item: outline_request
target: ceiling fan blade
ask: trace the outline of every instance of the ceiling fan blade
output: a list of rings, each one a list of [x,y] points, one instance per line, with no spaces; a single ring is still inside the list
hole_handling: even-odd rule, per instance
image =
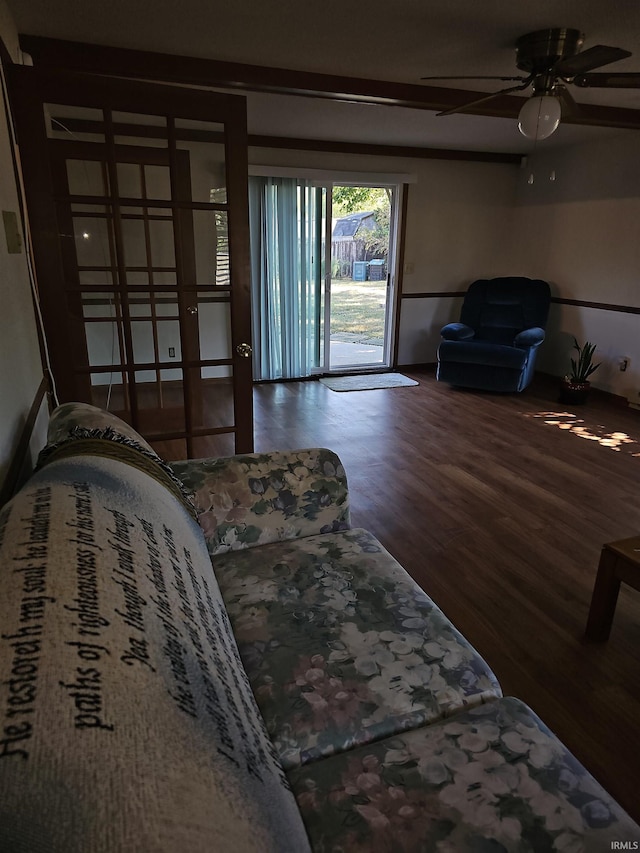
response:
[[[574,78],[573,83],[579,87],[584,88],[592,87],[613,88],[640,88],[640,72],[617,73],[594,73],[579,75]]]
[[[529,87],[533,79],[532,75],[521,84],[516,86],[506,88],[474,100],[465,104],[443,111],[436,113],[437,116],[445,116],[465,111],[470,108],[490,100],[501,95],[516,91],[519,91]]]
[[[580,112],[580,108],[565,85],[557,85],[554,90],[554,93],[560,101],[562,113],[562,117],[577,116]]]
[[[556,75],[564,78],[571,77],[591,71],[591,70],[628,57],[632,55],[629,51],[619,48],[602,45],[596,45],[573,56],[562,59],[555,65],[553,71]]]
[[[430,76],[418,78],[421,80],[489,80],[512,81],[523,81],[528,78],[521,76],[489,76],[467,75],[463,75],[461,76]]]

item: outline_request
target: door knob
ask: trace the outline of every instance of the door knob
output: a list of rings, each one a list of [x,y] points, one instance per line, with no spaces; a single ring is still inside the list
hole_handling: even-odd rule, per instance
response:
[[[192,305],[187,307],[187,313],[191,314],[192,315],[196,315],[198,312],[198,307],[194,305]]]
[[[246,343],[241,343],[236,346],[236,351],[241,357],[248,358],[252,353],[252,348],[250,344]]]

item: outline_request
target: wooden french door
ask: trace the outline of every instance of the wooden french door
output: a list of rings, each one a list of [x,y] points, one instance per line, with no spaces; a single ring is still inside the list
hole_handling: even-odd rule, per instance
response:
[[[253,439],[247,179],[246,107],[244,98],[181,88],[19,67],[10,68],[9,84],[24,177],[39,295],[59,401],[80,400],[113,410],[174,459],[252,451]]]

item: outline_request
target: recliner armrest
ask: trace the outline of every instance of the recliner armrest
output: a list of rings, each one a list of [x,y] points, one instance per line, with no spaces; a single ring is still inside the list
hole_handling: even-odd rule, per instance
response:
[[[444,326],[441,330],[441,336],[446,340],[451,340],[455,341],[468,340],[475,336],[475,331],[470,327],[463,323],[456,322],[458,323],[450,323]]]
[[[545,331],[539,327],[534,327],[524,330],[517,335],[514,340],[514,346],[521,347],[528,347],[540,345],[545,338]]]

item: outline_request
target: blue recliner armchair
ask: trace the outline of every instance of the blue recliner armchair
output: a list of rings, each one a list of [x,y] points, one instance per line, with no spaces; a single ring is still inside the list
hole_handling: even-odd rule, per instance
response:
[[[500,392],[520,392],[529,385],[533,377],[537,351],[544,338],[550,303],[550,290],[547,282],[523,277],[504,277],[474,281],[469,287],[462,306],[460,322],[447,324],[441,330],[442,339],[438,351],[437,379],[451,385]]]

